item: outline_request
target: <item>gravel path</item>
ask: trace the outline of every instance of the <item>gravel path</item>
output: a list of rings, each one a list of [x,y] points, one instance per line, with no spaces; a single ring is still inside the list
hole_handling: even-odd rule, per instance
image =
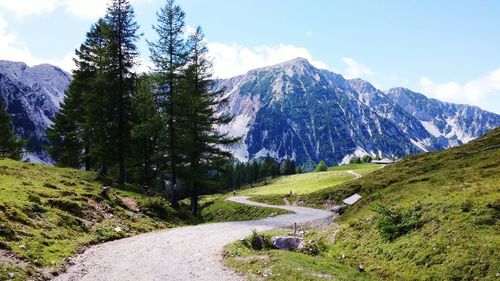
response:
[[[362,177],[362,175],[357,173],[352,170],[347,170],[346,172],[355,176],[355,179],[358,179]]]
[[[224,246],[234,241],[250,235],[253,229],[260,231],[267,230],[278,227],[291,226],[294,222],[301,224],[318,221],[329,220],[333,214],[327,211],[302,207],[288,206],[271,206],[295,212],[292,214],[286,214],[275,217],[249,221],[217,223],[183,227],[157,232],[149,233],[98,245],[91,247],[84,253],[75,259],[75,265],[70,267],[66,273],[56,278],[57,281],[70,280],[114,281],[189,280],[215,280],[219,281],[228,280],[244,280],[238,275],[221,264],[221,253]],[[268,207],[271,205],[249,201],[246,197],[232,197],[227,200],[245,204]]]

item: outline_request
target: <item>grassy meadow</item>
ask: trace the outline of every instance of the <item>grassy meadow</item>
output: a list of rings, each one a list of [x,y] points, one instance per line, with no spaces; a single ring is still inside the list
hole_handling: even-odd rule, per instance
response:
[[[7,280],[9,272],[15,274],[15,280],[51,278],[67,264],[67,258],[75,255],[84,250],[85,246],[161,229],[184,225],[218,221],[255,219],[283,213],[284,210],[241,205],[237,203],[225,201],[222,196],[214,196],[203,200],[199,216],[195,217],[189,214],[186,206],[181,204],[180,209],[174,210],[164,198],[144,194],[133,186],[113,186],[107,199],[100,194],[101,188],[111,183],[106,179],[98,179],[96,173],[25,163],[0,158],[0,280]]]
[[[338,202],[343,198],[356,192],[364,196],[359,202],[352,206],[330,226],[324,229],[309,230],[306,240],[319,245],[317,253],[313,256],[302,253],[278,253],[274,250],[252,250],[238,242],[227,248],[230,254],[226,255],[226,262],[238,271],[252,278],[262,279],[279,265],[279,272],[297,272],[298,267],[311,269],[320,264],[329,264],[351,272],[362,265],[365,273],[361,276],[345,278],[340,274],[328,273],[320,266],[314,274],[306,270],[297,273],[296,280],[363,280],[369,278],[380,280],[498,280],[500,270],[500,128],[469,144],[439,152],[428,153],[408,158],[367,175],[363,178],[347,182],[301,196],[302,205],[322,207],[329,202]],[[282,277],[273,274],[273,280],[287,280]],[[287,264],[287,260],[301,261]]]

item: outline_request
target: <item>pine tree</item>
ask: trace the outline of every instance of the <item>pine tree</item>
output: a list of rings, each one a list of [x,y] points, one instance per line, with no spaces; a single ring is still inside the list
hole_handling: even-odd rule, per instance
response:
[[[321,172],[326,171],[328,170],[328,166],[326,164],[322,159],[318,164],[315,169],[316,172]]]
[[[180,88],[182,95],[181,105],[183,109],[179,114],[178,124],[179,136],[183,145],[179,146],[182,157],[186,157],[186,166],[183,173],[190,186],[191,202],[191,210],[195,215],[198,211],[198,197],[200,188],[208,187],[211,182],[207,175],[212,171],[218,171],[230,161],[232,156],[228,151],[221,148],[234,144],[239,140],[218,132],[217,127],[228,124],[232,119],[226,115],[219,115],[216,111],[221,104],[228,101],[222,98],[223,92],[212,91],[214,82],[211,78],[211,63],[208,57],[208,51],[201,28],[199,26],[193,34],[189,36],[188,44],[189,50],[189,62],[181,81]]]
[[[116,148],[116,153],[119,169],[119,174],[118,183],[124,183],[126,179],[126,157],[125,153],[128,147],[130,136],[129,118],[131,113],[130,101],[134,91],[135,81],[135,74],[131,71],[135,64],[135,60],[138,55],[137,48],[135,44],[139,37],[138,31],[139,27],[135,20],[134,10],[128,0],[112,0],[108,7],[105,19],[111,30],[109,55],[110,63],[108,71],[111,85],[110,89],[112,104],[116,106],[113,109],[113,118],[112,139],[115,140],[112,146]]]
[[[186,63],[186,50],[184,37],[185,15],[180,6],[176,5],[174,0],[168,0],[165,6],[161,8],[157,15],[157,24],[153,27],[156,32],[158,37],[155,42],[148,42],[151,54],[151,59],[155,66],[155,72],[160,80],[162,99],[161,97],[162,105],[167,116],[167,133],[168,139],[166,145],[169,165],[171,198],[172,205],[176,208],[178,199],[177,183],[178,153],[177,121],[179,93],[177,88],[180,74]]]
[[[99,19],[97,23],[93,25],[87,34],[85,42],[75,51],[76,56],[75,61],[76,67],[73,73],[73,80],[68,90],[67,95],[61,106],[61,110],[56,117],[53,125],[48,131],[48,137],[51,143],[50,153],[58,165],[79,168],[83,163],[88,171],[92,164],[97,165],[102,174],[106,174],[111,152],[109,148],[111,140],[110,130],[111,118],[111,101],[108,95],[109,90],[108,75],[110,37],[111,29],[104,19]]]
[[[47,136],[51,144],[49,151],[50,154],[58,166],[67,167],[78,168],[82,165],[83,143],[81,122],[85,117],[81,112],[83,109],[82,104],[83,104],[81,92],[77,91],[75,84],[71,84],[69,89],[65,98],[61,106],[60,112],[56,115],[54,123],[47,131]]]
[[[7,113],[4,105],[2,101],[0,101],[0,157],[5,157],[10,158],[16,160],[21,160],[22,147],[24,146],[24,142],[17,139],[13,132],[13,128],[10,117]]]
[[[163,151],[160,147],[160,141],[163,137],[164,130],[162,130],[165,122],[160,113],[155,97],[156,81],[155,77],[148,75],[143,75],[139,80],[139,86],[137,91],[137,95],[133,98],[132,103],[136,117],[132,126],[132,143],[134,155],[134,166],[136,170],[138,181],[145,187],[152,187],[158,170],[161,152]]]

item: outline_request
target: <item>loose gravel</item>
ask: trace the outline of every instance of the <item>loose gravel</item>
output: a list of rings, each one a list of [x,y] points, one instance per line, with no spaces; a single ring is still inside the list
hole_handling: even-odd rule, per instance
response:
[[[163,231],[144,234],[124,239],[114,241],[90,247],[87,251],[74,259],[74,265],[68,268],[67,272],[54,279],[58,281],[74,281],[78,280],[87,281],[108,281],[197,280],[215,280],[219,281],[228,280],[243,280],[243,278],[222,264],[222,251],[224,246],[232,242],[250,235],[253,230],[262,231],[274,228],[290,226],[294,223],[301,225],[314,222],[326,222],[332,219],[332,213],[327,211],[309,208],[292,206],[272,206],[267,204],[250,201],[245,197],[232,197],[227,200],[244,204],[285,209],[295,213],[257,220],[236,222],[215,223],[175,228]]]

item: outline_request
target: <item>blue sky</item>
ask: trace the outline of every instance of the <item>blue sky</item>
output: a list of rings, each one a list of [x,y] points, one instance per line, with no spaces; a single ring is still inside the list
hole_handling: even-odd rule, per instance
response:
[[[397,1],[265,0],[177,0],[187,14],[186,20],[189,28],[201,25],[205,31],[211,52],[215,60],[215,74],[223,78],[243,73],[253,68],[277,63],[300,56],[309,59],[314,65],[340,73],[349,78],[358,77],[364,78],[383,90],[397,86],[403,86],[446,101],[473,104],[500,114],[500,1]],[[68,70],[72,68],[71,57],[74,50],[82,41],[91,24],[105,12],[105,0],[0,0],[0,59],[19,60],[32,64],[47,62],[58,65]],[[165,2],[158,0],[132,0],[145,39],[155,39],[151,27],[155,20],[155,13]],[[143,39],[139,44],[144,65],[148,64],[148,51]]]

